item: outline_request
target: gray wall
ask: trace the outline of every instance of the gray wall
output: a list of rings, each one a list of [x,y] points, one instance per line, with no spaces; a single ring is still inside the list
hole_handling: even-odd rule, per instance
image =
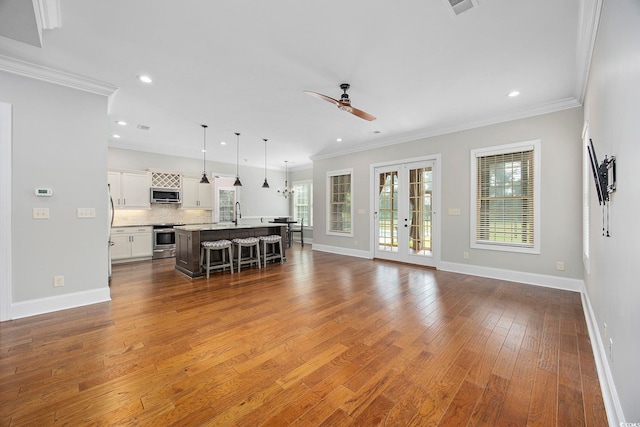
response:
[[[442,261],[582,280],[581,239],[581,152],[582,107],[558,112],[424,139],[338,157],[314,161],[314,214],[315,220],[314,243],[341,248],[367,250],[371,247],[370,234],[372,215],[370,207],[370,164],[430,155],[441,154],[441,243]],[[542,223],[541,254],[537,255],[470,249],[470,149],[524,141],[541,139],[542,188],[541,193],[541,219]],[[354,168],[353,198],[355,217],[353,238],[326,235],[326,172],[345,168]],[[460,208],[461,216],[447,216],[448,208]],[[556,271],[556,261],[565,262],[565,271]],[[463,259],[463,252],[470,252],[470,259]],[[366,214],[356,214],[362,208]]]
[[[637,168],[640,163],[640,131],[637,124],[640,112],[640,4],[637,0],[604,1],[586,94],[584,119],[588,123],[599,161],[606,155],[615,155],[619,166],[617,172],[618,191],[611,196],[610,211],[610,238],[602,236],[602,213],[591,181],[590,224],[590,272],[585,272],[585,282],[607,359],[627,422],[640,422],[640,369],[638,369],[640,312],[640,288],[635,268],[640,230],[638,215],[640,211],[640,187],[637,181]],[[613,340],[612,358],[607,348],[609,338]],[[605,322],[607,326],[606,335],[604,329]]]
[[[240,165],[239,174],[243,185],[238,190],[238,197],[240,202],[243,217],[288,216],[288,205],[286,200],[276,194],[279,183],[284,183],[284,172],[268,170],[268,179],[271,187],[267,189],[260,188],[264,181],[264,169]],[[180,172],[186,175],[197,176],[202,176],[202,161],[196,159],[115,148],[109,148],[109,158],[108,165],[109,169],[117,169],[140,170],[156,169]],[[229,164],[207,161],[207,173],[209,177],[217,175],[224,176],[235,176],[237,166]]]
[[[0,100],[13,105],[12,178],[12,303],[55,297],[99,289],[108,289],[107,243],[108,239],[107,200],[107,97],[92,94],[7,73],[0,71]],[[50,220],[32,220],[32,210],[35,206],[50,208]],[[76,208],[96,208],[96,219],[77,219]],[[34,197],[35,187],[53,188],[53,197]],[[63,275],[65,279],[64,287],[53,287],[53,276]]]

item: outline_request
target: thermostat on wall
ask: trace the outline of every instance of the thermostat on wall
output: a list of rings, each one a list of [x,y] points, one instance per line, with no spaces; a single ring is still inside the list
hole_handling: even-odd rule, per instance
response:
[[[35,190],[35,194],[36,196],[45,197],[49,197],[53,195],[53,190],[48,188],[36,188]]]

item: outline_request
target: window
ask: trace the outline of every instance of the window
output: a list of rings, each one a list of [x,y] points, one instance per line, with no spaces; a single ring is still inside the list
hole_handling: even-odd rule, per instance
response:
[[[352,169],[347,170],[337,171],[327,173],[327,204],[328,208],[327,223],[327,234],[346,236],[353,236],[352,227],[352,195],[351,190],[352,186],[351,182],[352,174]]]
[[[294,196],[293,202],[294,216],[294,220],[299,222],[304,221],[304,226],[313,227],[313,215],[312,180],[306,181],[293,182]]]
[[[476,248],[529,253],[540,253],[540,214],[539,210],[540,168],[540,140],[471,150],[471,247]]]

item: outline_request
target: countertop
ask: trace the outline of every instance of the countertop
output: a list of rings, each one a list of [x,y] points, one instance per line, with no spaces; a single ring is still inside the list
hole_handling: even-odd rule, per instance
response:
[[[173,227],[177,230],[190,231],[222,230],[227,229],[250,229],[255,228],[276,227],[280,227],[287,224],[279,223],[267,223],[245,224],[240,224],[236,226],[235,224],[223,223],[212,223],[208,224],[193,224]]]
[[[157,226],[172,225],[177,228],[177,225],[173,223],[147,223],[145,224],[123,224],[121,225],[115,224],[111,227],[113,228],[117,228],[134,227],[150,227]],[[197,223],[193,224],[180,224],[181,226],[188,225],[200,225],[203,223]]]

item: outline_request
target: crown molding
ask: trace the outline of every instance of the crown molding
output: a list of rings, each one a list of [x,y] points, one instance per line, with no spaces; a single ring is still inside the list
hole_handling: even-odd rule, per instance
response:
[[[408,142],[452,133],[511,121],[555,112],[578,107],[582,105],[574,98],[570,97],[534,106],[530,108],[516,111],[506,114],[480,120],[468,122],[452,126],[418,130],[383,139],[377,142],[358,145],[340,151],[310,156],[311,161],[327,159],[369,150]]]
[[[110,84],[57,70],[40,65],[1,55],[0,56],[0,70],[19,75],[35,79],[92,93],[105,96],[109,96],[118,88]]]
[[[60,0],[33,0],[36,17],[39,23],[39,28],[46,30],[58,28],[62,26],[61,19]]]
[[[579,30],[578,35],[576,57],[576,82],[575,91],[578,101],[582,103],[585,95],[593,52],[602,9],[603,0],[582,0],[580,3]]]

